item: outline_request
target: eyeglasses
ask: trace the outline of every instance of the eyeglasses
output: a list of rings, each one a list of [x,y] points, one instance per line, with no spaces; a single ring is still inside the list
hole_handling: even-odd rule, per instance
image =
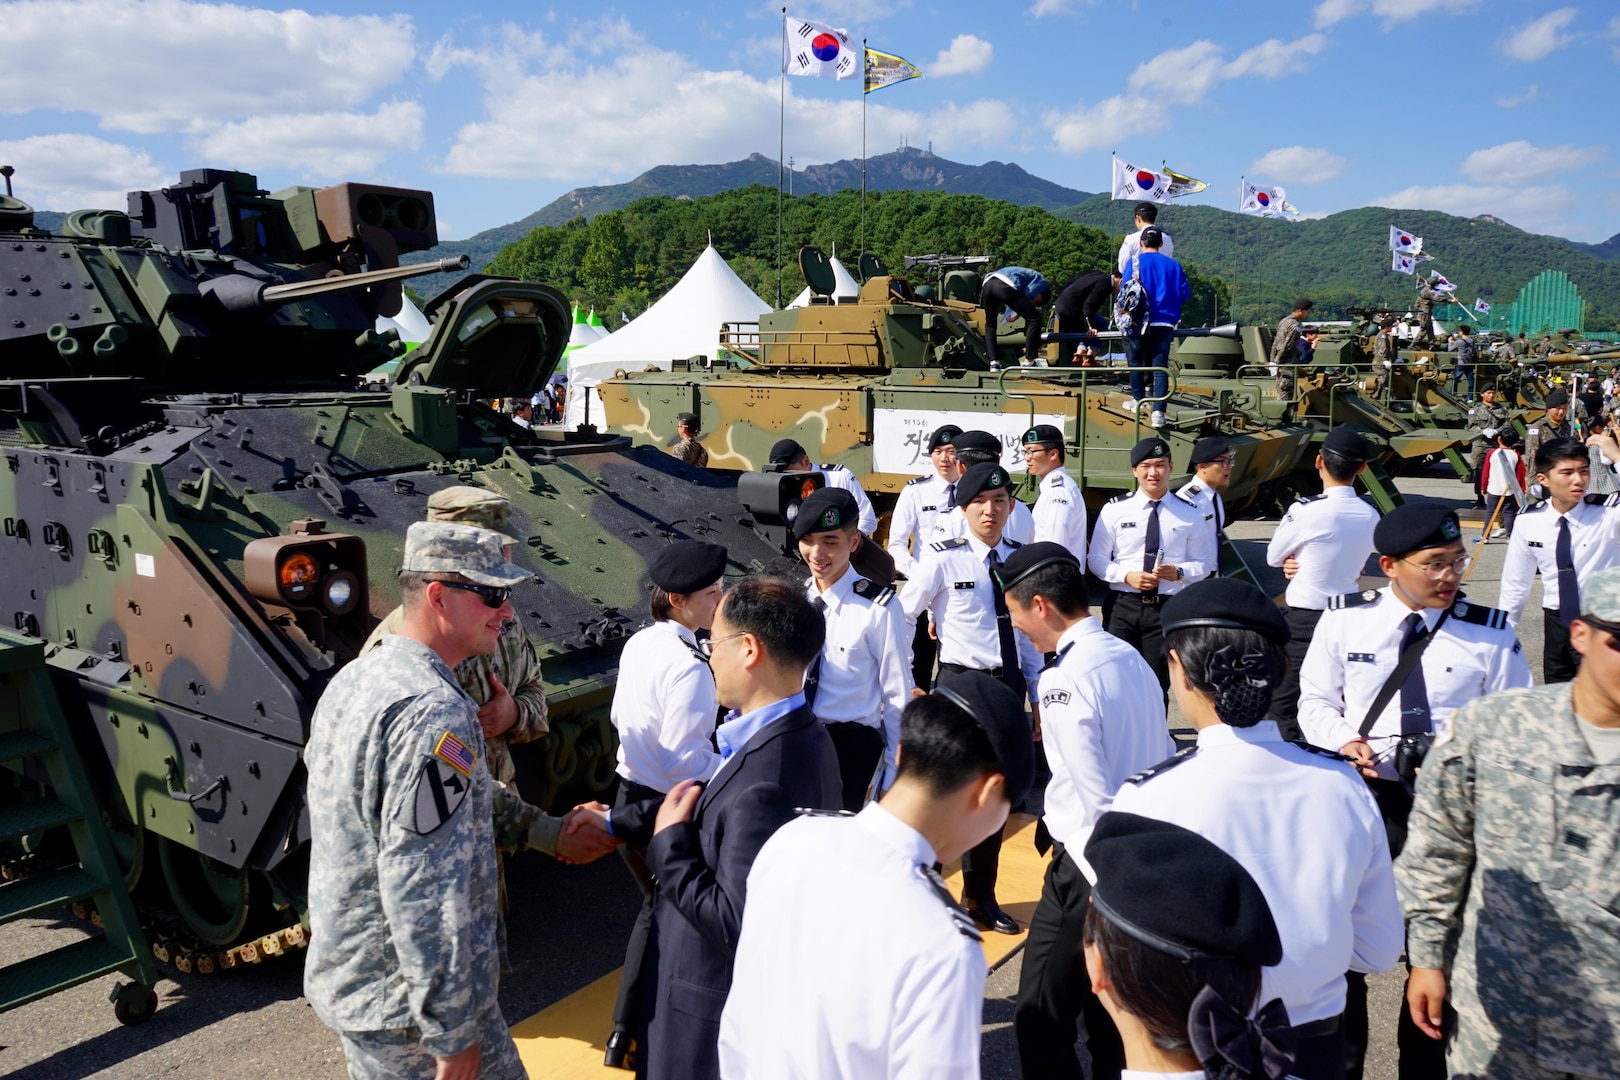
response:
[[[712,658],[715,646],[721,643],[741,637],[746,636],[746,632],[741,632],[716,639],[707,639],[701,643],[700,647],[705,657]]]
[[[1224,467],[1231,467],[1235,464],[1236,456],[1230,453],[1214,459],[1208,463]]]
[[[1468,556],[1462,556],[1451,562],[1431,562],[1423,564],[1419,564],[1407,559],[1401,559],[1411,565],[1418,566],[1429,580],[1440,580],[1449,572],[1458,575],[1465,574],[1473,560]]]
[[[511,587],[500,587],[441,580],[436,579],[438,583],[448,588],[471,592],[475,593],[482,597],[484,604],[491,609],[500,609],[508,600],[512,592]]]

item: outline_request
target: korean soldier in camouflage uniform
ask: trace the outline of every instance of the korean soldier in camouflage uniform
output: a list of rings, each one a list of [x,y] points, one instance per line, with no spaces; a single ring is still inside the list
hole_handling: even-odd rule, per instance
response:
[[[488,752],[487,767],[494,780],[516,794],[516,774],[508,744],[538,740],[549,731],[541,668],[530,638],[515,614],[503,626],[496,650],[492,654],[471,656],[454,667],[457,684],[473,699]],[[452,486],[429,496],[427,521],[460,522],[501,533],[507,552],[521,541],[509,533],[510,501],[498,494],[471,486]],[[498,867],[499,934],[502,971],[510,972],[504,918],[509,908],[503,859]],[[376,647],[386,635],[397,633],[403,618],[403,608],[395,608],[376,627],[362,649],[362,654]]]
[[[1274,335],[1270,355],[1270,362],[1275,369],[1274,382],[1275,397],[1279,400],[1289,400],[1293,397],[1296,374],[1294,366],[1301,362],[1301,341],[1303,334],[1302,320],[1308,317],[1314,305],[1310,299],[1303,298],[1296,301],[1289,315],[1281,320]]]
[[[707,467],[710,455],[698,440],[700,430],[698,418],[694,413],[684,412],[677,415],[679,438],[667,448],[670,454],[688,464],[698,467]]]
[[[1455,713],[1449,740],[1436,739],[1419,778],[1406,847],[1395,869],[1408,924],[1409,1006],[1413,1020],[1432,1038],[1441,1038],[1443,1003],[1456,1009],[1455,1029],[1445,1032],[1448,1073],[1455,1078],[1620,1077],[1620,922],[1614,910],[1620,890],[1620,801],[1615,798],[1620,772],[1620,567],[1595,573],[1582,593],[1581,615],[1571,627],[1571,643],[1584,659],[1573,682],[1506,691],[1477,700]]]
[[[1485,455],[1495,447],[1497,433],[1508,425],[1510,416],[1508,410],[1496,402],[1497,391],[1492,387],[1486,387],[1480,393],[1479,401],[1472,406],[1466,418],[1467,426],[1477,430],[1470,444],[1469,464],[1472,470],[1472,478],[1476,499],[1476,506],[1483,506],[1483,495],[1480,484]]]
[[[305,994],[322,1020],[339,1033],[353,1080],[446,1077],[518,1078],[525,1074],[497,1003],[499,972],[496,924],[496,846],[536,848],[579,863],[610,850],[613,839],[586,826],[562,836],[564,821],[541,813],[492,781],[475,705],[456,683],[451,668],[471,655],[492,652],[510,611],[509,588],[532,575],[505,560],[500,535],[464,524],[423,522],[411,526],[406,539],[401,584],[406,609],[399,630],[337,674],[317,706],[305,755],[312,846],[309,885],[311,940],[305,971]]]
[[[1373,363],[1374,381],[1372,391],[1374,396],[1381,400],[1392,374],[1392,368],[1398,357],[1398,346],[1392,332],[1395,322],[1393,318],[1385,317],[1380,320],[1378,331],[1373,340]]]

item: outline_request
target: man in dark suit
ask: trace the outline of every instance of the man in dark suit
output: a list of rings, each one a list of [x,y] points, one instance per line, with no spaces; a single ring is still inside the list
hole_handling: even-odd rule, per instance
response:
[[[625,843],[646,845],[646,860],[659,885],[646,961],[636,1074],[658,1080],[718,1078],[718,1028],[729,989],[744,907],[747,876],[762,845],[801,808],[836,810],[841,802],[840,772],[833,743],[804,701],[804,673],[824,645],[825,623],[800,586],[762,575],[742,581],[727,593],[716,614],[707,646],[719,702],[733,711],[715,732],[723,764],[707,784],[682,780],[663,798],[626,804],[611,811],[606,826]]]

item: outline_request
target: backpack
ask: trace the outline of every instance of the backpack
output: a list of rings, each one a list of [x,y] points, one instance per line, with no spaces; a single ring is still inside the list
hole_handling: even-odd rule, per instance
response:
[[[1122,332],[1130,339],[1140,338],[1143,333],[1149,312],[1149,299],[1140,277],[1138,252],[1132,255],[1130,279],[1122,282],[1115,299],[1113,313],[1113,323],[1116,329]]]

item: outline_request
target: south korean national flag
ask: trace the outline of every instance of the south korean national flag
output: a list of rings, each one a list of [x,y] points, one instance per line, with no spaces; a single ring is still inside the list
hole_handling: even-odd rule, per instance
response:
[[[785,15],[785,39],[782,70],[789,75],[840,79],[853,78],[862,74],[862,64],[847,31]]]

